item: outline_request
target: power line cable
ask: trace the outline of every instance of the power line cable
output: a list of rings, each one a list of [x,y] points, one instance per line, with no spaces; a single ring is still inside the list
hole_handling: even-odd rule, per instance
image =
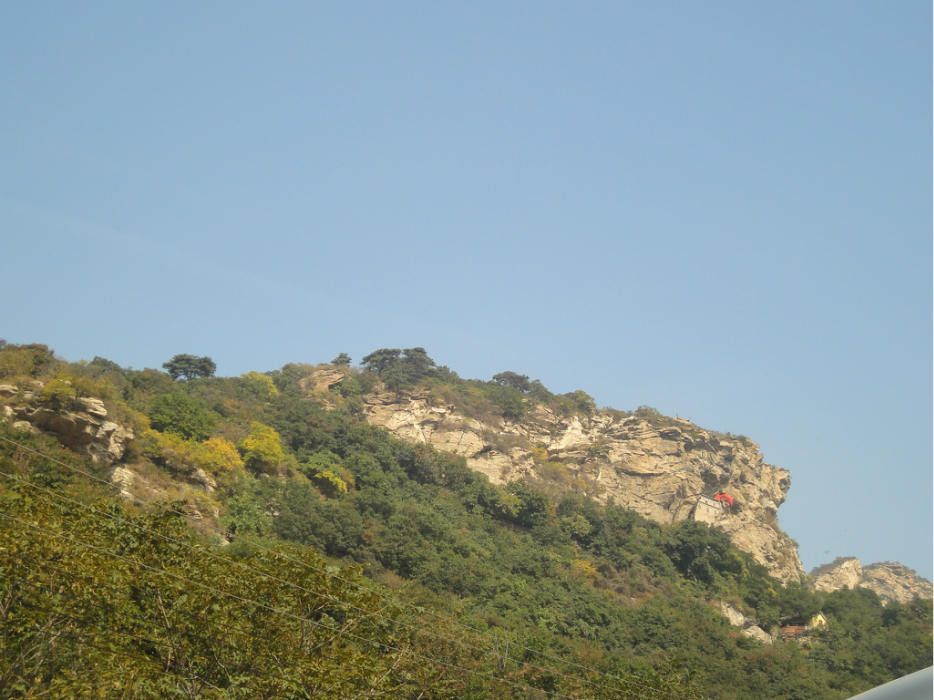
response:
[[[34,483],[17,475],[1,471],[0,474],[42,491],[60,500],[71,503],[95,513],[179,545],[195,552],[228,564],[233,564],[245,570],[309,594],[358,611],[367,616],[371,616],[373,612],[321,592],[308,589],[295,583],[235,560],[214,554],[206,549],[195,546],[181,540],[145,527],[125,518],[120,517],[63,495],[53,490]],[[390,620],[391,623],[409,628],[418,634],[423,634],[483,654],[493,654],[504,663],[510,658],[494,650],[485,650],[465,642],[434,633],[426,632],[426,628],[399,620]],[[604,690],[617,690],[582,677],[565,673],[558,669],[547,668],[513,658],[514,663],[545,673],[554,673],[574,681]],[[376,593],[359,584],[341,577],[332,576],[337,580],[353,584],[359,589],[381,597]],[[311,568],[327,575],[325,570],[307,565]],[[305,564],[302,560],[290,559]],[[276,556],[281,553],[273,552]],[[397,602],[391,599],[390,603]]]
[[[7,556],[16,560],[28,560],[40,568],[51,571],[74,580],[90,584],[98,588],[102,587],[107,588],[119,594],[127,595],[125,590],[111,584],[95,581],[91,582],[87,577],[55,567],[22,553],[7,554]],[[280,640],[269,636],[246,630],[235,625],[226,625],[225,629],[236,631],[250,638],[278,644]],[[61,593],[75,600],[105,610],[110,611],[108,607]],[[336,659],[321,650],[320,642],[316,647],[316,653],[335,662],[346,663],[342,660]],[[429,690],[433,689],[415,681],[409,681],[412,685],[416,685]],[[203,612],[199,613],[194,613],[193,616],[208,621]],[[341,634],[342,631],[319,624],[329,631]],[[37,586],[27,582],[25,585]]]
[[[553,661],[571,666],[603,678],[656,694],[666,695],[673,698],[682,697],[673,693],[600,672],[588,667],[527,647],[518,643],[513,643],[516,648],[538,655]],[[286,553],[278,552],[242,537],[236,536],[248,544],[257,548],[319,572],[382,598],[387,598],[356,582],[342,577],[334,573],[290,556]],[[0,436],[0,439],[97,481],[112,488],[112,483],[87,472],[4,437]],[[482,636],[486,636],[484,632],[470,626],[394,598],[389,598],[390,603],[407,607],[421,614],[426,614]],[[608,690],[619,691],[578,676],[565,673],[557,669],[540,667],[525,661],[513,659],[515,663],[548,673],[554,673],[597,688]],[[503,660],[503,655],[494,650],[485,651],[458,641],[443,637],[420,628],[422,632],[439,639],[470,648],[481,653],[492,654]],[[188,513],[174,509],[161,502],[134,494],[140,500],[185,518],[191,517]],[[224,529],[206,526],[219,535],[229,536],[234,534]],[[635,694],[632,690],[624,692]]]
[[[285,610],[277,609],[260,602],[207,585],[165,570],[132,560],[115,552],[83,542],[73,537],[68,537],[22,519],[0,512],[0,516],[45,533],[80,545],[86,548],[127,562],[224,596],[265,609],[274,614],[278,614],[314,626],[322,626],[318,622],[300,617]],[[545,693],[551,697],[563,700],[575,700],[569,696],[557,692],[540,689],[523,683],[517,683],[479,671],[464,668],[454,664],[410,651],[411,655],[427,662],[446,667],[471,675],[478,676],[524,690],[531,690]],[[345,636],[383,648],[405,653],[403,649],[392,645],[345,632]]]
[[[97,608],[113,616],[117,614],[114,610],[107,606],[74,596],[64,592],[41,586],[35,583],[23,582],[26,586],[58,596],[63,596],[83,605]],[[114,626],[108,629],[108,633],[113,633],[157,646],[167,647],[171,649],[177,649],[178,645],[168,641],[162,642],[121,631]],[[81,623],[96,621],[91,617],[78,618],[60,611],[35,605],[22,605],[28,609],[51,613]],[[368,679],[364,677],[355,679],[337,676],[319,668],[315,672],[334,680],[353,684],[366,683]],[[77,576],[53,567],[38,565],[43,568],[54,570],[58,573],[74,580],[84,579],[84,577]],[[399,685],[411,685],[427,690],[432,690],[432,688],[416,681],[406,680]],[[210,664],[217,662],[208,657],[188,650],[185,655],[203,659]],[[263,658],[278,662],[267,654],[258,654],[251,649],[249,658]],[[272,638],[248,633],[241,630],[245,636],[270,641],[277,641]],[[347,660],[338,660],[319,651],[318,655],[343,664],[347,664]],[[220,647],[240,652],[244,651],[221,642]],[[138,660],[145,657],[122,653],[121,655]],[[288,678],[273,675],[272,678],[285,682],[290,682]],[[145,621],[130,619],[128,624],[139,625]],[[114,590],[119,591],[121,590],[111,586],[106,586]],[[29,559],[24,556],[17,556],[16,558]],[[359,666],[351,661],[349,665]],[[166,672],[171,676],[177,678],[176,675]],[[83,638],[80,643],[88,643]],[[200,680],[206,680],[199,677]],[[99,581],[96,585],[100,585]]]
[[[631,687],[675,698],[681,698],[677,694],[648,686],[627,679],[619,678],[553,655],[527,647],[518,643],[513,643],[516,648],[606,679],[626,684]],[[217,528],[207,525],[208,529],[223,537],[233,536],[258,549],[284,558],[385,599],[386,597],[357,582],[342,577],[334,573],[290,556],[286,553],[278,552],[221,528]],[[113,487],[112,483],[43,453],[4,437],[0,436],[1,440],[108,486]],[[390,603],[410,608],[420,614],[426,614],[484,637],[487,633],[453,619],[445,617],[394,598],[389,598]],[[543,668],[526,661],[512,659],[516,663],[547,673],[556,673],[563,676],[601,689],[618,691],[579,676],[565,673],[557,669]],[[486,651],[460,641],[447,638],[430,632],[424,632],[425,627],[420,630],[430,636],[486,654],[493,654],[502,659],[503,655],[491,649]],[[172,513],[190,519],[190,514],[172,508],[159,501],[134,494],[140,500]],[[400,622],[401,624],[412,627],[406,623]]]

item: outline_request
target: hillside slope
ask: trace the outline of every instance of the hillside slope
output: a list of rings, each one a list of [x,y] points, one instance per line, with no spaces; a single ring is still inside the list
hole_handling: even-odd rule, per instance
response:
[[[505,483],[522,478],[565,478],[578,484],[581,492],[605,503],[611,500],[657,522],[670,523],[691,517],[699,496],[722,490],[734,496],[735,506],[716,520],[738,549],[748,552],[781,581],[798,580],[804,572],[793,541],[778,527],[777,512],[792,484],[788,471],[766,463],[756,442],[708,431],[682,419],[671,419],[649,411],[628,415],[617,411],[595,410],[589,414],[562,415],[546,405],[538,405],[516,422],[500,418],[488,423],[468,417],[454,403],[436,399],[428,391],[381,392],[364,397],[366,420],[410,442],[424,442],[467,459],[468,466],[487,475],[492,483]]]
[[[56,689],[49,697],[81,697],[71,672],[81,666],[81,677],[123,683],[122,656],[146,684],[161,677],[165,690],[191,692],[191,682],[213,684],[212,698],[273,682],[232,644],[215,662],[202,658],[216,639],[197,619],[202,615],[279,639],[283,631],[235,605],[207,609],[181,586],[115,570],[111,564],[165,568],[170,577],[201,570],[206,559],[222,567],[197,579],[225,576],[225,594],[252,599],[254,583],[228,572],[285,543],[330,573],[351,562],[363,586],[398,600],[418,618],[413,637],[389,631],[402,657],[373,659],[374,667],[341,674],[342,639],[334,639],[335,664],[324,671],[370,684],[412,684],[411,698],[574,698],[619,697],[618,684],[639,683],[641,697],[704,695],[712,700],[842,698],[930,663],[931,603],[925,599],[886,606],[871,589],[813,592],[791,577],[784,584],[751,554],[734,548],[758,517],[779,535],[771,520],[787,489],[787,473],[765,464],[751,440],[704,430],[644,407],[633,413],[597,409],[584,391],[554,396],[537,382],[462,380],[445,367],[426,372],[431,360],[419,349],[405,351],[422,374],[383,361],[381,370],[329,365],[287,365],[279,370],[225,378],[194,374],[188,378],[154,370],[126,370],[104,359],[66,364],[45,347],[0,345],[0,492],[0,548],[15,576],[0,577],[0,598],[14,600],[10,615],[31,621],[15,628],[19,646],[0,648],[0,679],[13,672],[34,694]],[[80,563],[90,583],[78,597],[93,603],[96,581],[107,581],[117,607],[128,612],[115,629],[98,615],[91,630],[64,609],[38,610],[31,598],[16,595],[22,585],[49,587],[38,561],[23,566],[19,552],[34,552],[47,535],[61,561]],[[282,697],[307,697],[305,681],[321,671],[321,649],[288,644],[287,675],[298,679]],[[66,640],[66,656],[43,654],[42,669],[24,667],[19,651],[55,638]],[[145,559],[166,549],[156,513],[168,507],[175,517],[171,565]],[[704,517],[689,517],[695,500],[721,489],[736,495],[732,512],[713,504]],[[443,659],[443,676],[417,676],[427,669],[396,641],[422,656]],[[129,649],[119,638],[126,625],[139,629],[143,647]],[[152,668],[153,643],[168,644],[168,656]],[[91,659],[84,654],[88,642],[108,653]],[[791,638],[778,629],[790,624],[807,633]],[[330,585],[322,579],[308,589],[317,598]],[[821,610],[828,626],[806,628]],[[177,619],[163,625],[165,604]],[[92,545],[104,558],[80,555]],[[389,361],[401,351],[385,350],[379,356]],[[183,626],[191,638],[172,637]],[[439,621],[450,631],[436,638]]]

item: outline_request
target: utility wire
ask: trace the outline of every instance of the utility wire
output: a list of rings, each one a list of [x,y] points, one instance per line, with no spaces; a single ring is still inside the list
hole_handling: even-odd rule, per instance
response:
[[[233,536],[258,549],[284,558],[385,599],[386,597],[357,582],[342,577],[332,572],[274,550],[223,529],[206,525],[209,529],[222,536]],[[681,698],[677,694],[600,672],[588,667],[515,643],[516,648],[535,654],[556,662],[574,667],[600,677],[656,694],[666,695],[673,698]],[[111,487],[113,483],[4,437],[0,435],[0,439],[43,458]],[[484,637],[487,633],[436,613],[390,597],[389,602],[412,609],[417,613],[429,615]],[[605,690],[619,691],[572,674],[568,674],[556,669],[539,667],[529,662],[513,659],[514,662],[548,673],[554,673]],[[158,501],[134,494],[139,500],[188,519],[190,515],[183,511],[176,510]],[[421,628],[422,632],[439,639],[461,645],[484,654],[493,654],[502,660],[503,656],[494,650],[485,651],[476,647],[428,632]],[[637,697],[633,691],[624,691]]]
[[[32,582],[23,582],[27,586],[57,596],[63,596],[83,605],[97,608],[114,617],[118,614],[110,607],[71,595],[62,591],[44,587]],[[113,633],[153,645],[176,649],[178,645],[168,641],[159,641],[121,631],[114,626],[107,629],[108,633]],[[50,613],[66,618],[78,623],[94,622],[96,619],[90,617],[78,618],[60,611],[35,605],[21,604],[29,609]],[[367,678],[354,679],[337,676],[316,667],[315,672],[337,681],[353,684],[367,683]],[[186,651],[185,656],[199,658],[223,670],[223,665],[216,659],[212,659],[202,654]],[[39,564],[40,567],[53,570],[62,575],[75,580],[87,580],[82,577]],[[432,690],[432,688],[416,681],[407,680],[399,684],[416,686],[424,690]],[[266,654],[259,654],[250,649],[250,658],[264,658],[275,662],[279,661]],[[211,640],[223,648],[243,653],[245,650]],[[109,650],[115,653],[137,660],[145,659],[145,656],[135,655]],[[243,632],[246,636],[271,641],[278,641],[271,638]],[[144,620],[129,619],[128,624],[132,626],[143,624]],[[274,679],[288,683],[290,679],[273,675]],[[319,651],[316,654],[334,661],[339,661]],[[211,686],[210,682],[196,674],[198,679]],[[177,674],[162,671],[173,678],[178,678]],[[356,663],[350,662],[350,664],[366,671]],[[113,590],[120,592],[120,590],[112,586],[107,586]],[[80,644],[90,643],[81,638]],[[18,556],[14,558],[29,559],[24,556]],[[346,660],[340,660],[339,663],[346,664]],[[381,694],[389,691],[377,691]]]
[[[127,519],[100,510],[16,475],[1,471],[0,474],[42,491],[60,500],[71,503],[95,513],[171,542],[224,563],[233,564],[245,570],[276,582],[360,612],[366,616],[372,616],[372,612],[348,602],[318,591],[314,591],[282,578],[255,568],[233,559],[217,555],[206,549],[192,545],[177,538],[158,532]],[[394,624],[404,626],[414,631],[483,654],[495,654],[503,663],[509,659],[493,650],[485,650],[465,642],[426,631],[424,627],[407,623],[401,620],[390,620]],[[569,679],[604,690],[616,690],[609,687],[579,676],[568,674],[556,669],[542,667],[531,663],[513,659],[515,663],[545,673],[554,673]],[[334,576],[334,578],[355,585],[359,589],[380,597],[378,593],[373,592],[354,582]],[[324,570],[308,565],[308,567],[326,574]],[[294,561],[303,562],[290,558]]]
[[[591,674],[659,695],[664,695],[680,699],[680,695],[601,672],[588,667],[517,643],[512,643],[516,648],[542,657],[561,664],[573,667]],[[357,582],[344,578],[339,575],[290,556],[286,553],[276,551],[222,528],[215,528],[208,524],[207,528],[224,537],[233,536],[258,549],[281,557],[385,599],[386,597]],[[1,440],[110,487],[114,486],[111,482],[5,437],[0,436]],[[482,636],[488,634],[471,626],[433,612],[390,597],[389,602],[412,609],[417,613],[431,616]],[[545,668],[517,659],[511,659],[516,663],[547,673],[554,673],[598,688],[620,692],[607,686],[595,683],[583,677],[565,673],[557,669]],[[447,638],[435,633],[425,632],[425,628],[420,628],[424,634],[486,654],[493,654],[502,659],[503,656],[494,650],[486,651],[460,641]],[[172,508],[161,502],[134,494],[139,500],[185,518],[190,518],[190,514]],[[624,691],[636,697],[641,697],[632,691]],[[318,596],[323,594],[305,590]],[[393,621],[411,627],[408,623]],[[296,585],[279,579],[285,584]],[[78,505],[85,505],[73,500]],[[197,551],[206,552],[202,548]]]
[[[10,554],[5,555],[12,559],[29,561],[40,568],[51,571],[74,580],[98,587],[102,586],[111,590],[118,594],[126,595],[127,591],[111,584],[90,580],[84,576],[55,567],[22,553]],[[225,629],[238,632],[247,637],[277,644],[282,643],[279,639],[247,630],[233,624],[225,625]],[[110,608],[100,604],[70,596],[66,593],[56,592],[56,594],[64,595],[80,602],[111,612]],[[321,650],[322,643],[317,643],[315,653],[338,663],[347,663],[343,660],[337,659]],[[406,681],[412,685],[418,686],[426,690],[436,690],[416,681]],[[203,612],[195,613],[194,616],[209,622]],[[343,634],[339,630],[317,623],[332,632]],[[38,588],[37,584],[26,582],[25,584]],[[54,593],[51,589],[46,589]]]
[[[154,572],[163,574],[194,586],[267,610],[272,613],[314,626],[322,626],[320,623],[300,617],[285,610],[277,609],[260,602],[230,593],[162,569],[139,562],[111,551],[47,529],[38,525],[5,513],[0,512],[0,517],[5,518],[61,539],[78,544],[86,548],[127,562]],[[563,700],[576,700],[568,696],[557,692],[544,690],[522,683],[518,683],[504,679],[479,671],[464,668],[457,665],[410,651],[411,655],[427,662],[446,667],[471,675],[482,677],[520,689],[546,693],[551,697]],[[381,648],[406,653],[404,649],[388,644],[345,632],[345,636],[363,642],[369,643]]]

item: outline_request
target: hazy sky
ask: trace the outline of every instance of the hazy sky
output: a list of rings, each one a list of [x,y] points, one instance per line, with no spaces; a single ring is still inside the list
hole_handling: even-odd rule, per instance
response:
[[[103,356],[127,367],[158,367],[177,352],[210,355],[224,376],[273,369],[287,362],[325,362],[344,351],[357,360],[375,348],[420,346],[465,377],[487,378],[505,369],[527,374],[559,393],[583,388],[601,404],[631,410],[644,403],[711,429],[746,434],[761,444],[765,460],[790,470],[793,484],[779,522],[798,541],[806,569],[842,556],[900,561],[932,579],[932,10],[930,2],[537,2],[9,3],[0,4],[0,219],[3,295],[0,336],[13,343],[42,342],[70,361]]]

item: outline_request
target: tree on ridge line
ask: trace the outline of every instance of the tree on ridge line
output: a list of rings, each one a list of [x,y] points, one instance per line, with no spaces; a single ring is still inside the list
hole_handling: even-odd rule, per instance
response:
[[[175,381],[181,377],[187,381],[195,378],[215,376],[216,368],[216,363],[208,356],[199,357],[189,354],[177,354],[170,360],[162,365],[162,366]]]

